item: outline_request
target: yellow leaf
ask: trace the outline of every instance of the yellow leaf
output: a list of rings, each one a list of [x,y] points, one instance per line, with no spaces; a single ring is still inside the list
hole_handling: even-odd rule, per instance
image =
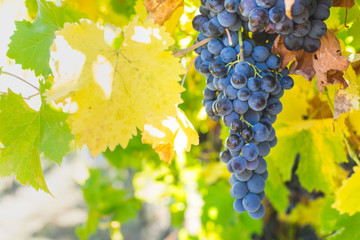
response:
[[[164,27],[165,25],[167,31],[171,33],[173,36],[176,27],[178,24],[180,19],[184,12],[184,6],[180,6],[173,12],[171,16],[164,24]]]
[[[140,22],[141,21],[145,21],[147,17],[148,14],[144,5],[144,1],[142,0],[137,0],[135,4],[134,9],[136,13],[139,17]]]
[[[331,206],[337,209],[341,214],[346,213],[350,215],[354,215],[355,213],[360,212],[359,198],[360,188],[360,167],[358,166],[354,167],[354,173],[350,178],[349,178],[343,181],[343,185],[337,190],[335,195],[336,197],[335,203]]]
[[[162,121],[151,125],[146,125],[143,133],[142,140],[145,143],[150,143],[159,155],[161,160],[170,163],[174,155],[174,151],[176,151],[177,155],[182,155],[185,151],[189,151],[192,144],[197,145],[199,142],[199,138],[197,133],[190,122],[187,118],[183,111],[178,108],[176,118],[172,117],[168,117]]]
[[[183,67],[168,49],[174,42],[165,28],[154,24],[152,20],[148,20],[144,23],[139,23],[136,17],[125,30],[123,43],[119,50],[114,50],[104,42],[104,31],[91,22],[83,19],[79,24],[65,24],[64,29],[58,32],[56,37],[58,63],[53,86],[47,93],[47,100],[54,100],[61,101],[69,97],[71,102],[76,104],[76,112],[70,116],[68,120],[78,145],[87,144],[93,157],[109,148],[113,149],[119,144],[125,149],[130,138],[137,133],[136,127],[143,132],[145,124],[153,125],[169,116],[176,118],[176,105],[182,102],[180,94],[184,89],[179,85],[180,75],[184,73]]]

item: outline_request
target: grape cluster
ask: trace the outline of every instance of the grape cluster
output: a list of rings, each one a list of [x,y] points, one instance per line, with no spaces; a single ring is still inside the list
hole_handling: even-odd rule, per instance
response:
[[[247,31],[241,32],[241,25],[238,31],[229,30],[227,34],[220,30],[215,33],[214,29],[224,28],[222,20],[213,20],[216,17],[209,18],[213,11],[200,6],[200,15],[194,18],[193,23],[194,28],[199,31],[198,42],[206,38],[207,30],[212,33],[210,41],[194,50],[199,54],[195,61],[195,69],[206,77],[206,86],[203,93],[204,97],[203,105],[210,119],[214,121],[222,120],[225,126],[229,127],[229,135],[225,142],[226,150],[220,153],[220,160],[227,164],[228,171],[232,174],[230,179],[231,189],[230,193],[235,199],[233,206],[236,212],[241,213],[247,211],[252,218],[258,219],[264,216],[265,210],[261,200],[265,197],[264,188],[268,175],[266,162],[264,158],[277,143],[275,131],[272,125],[276,120],[276,115],[282,111],[282,105],[279,99],[283,96],[284,90],[292,88],[294,84],[293,79],[288,76],[288,69],[286,68],[280,72],[277,71],[281,64],[280,56],[270,54],[274,36],[264,33],[252,35],[257,43],[250,39],[242,41]],[[241,21],[238,13],[235,13],[237,21]],[[210,0],[211,10],[215,5],[211,5],[214,1]],[[225,10],[218,8],[219,13]],[[198,19],[204,19],[203,23]],[[212,24],[217,21],[219,24]],[[224,1],[228,3],[232,1]]]

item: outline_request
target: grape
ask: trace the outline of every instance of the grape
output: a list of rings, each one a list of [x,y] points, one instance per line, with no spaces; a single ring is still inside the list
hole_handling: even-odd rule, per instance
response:
[[[209,20],[211,21],[208,22],[208,26],[207,28],[209,32],[211,35],[207,37],[218,36],[225,32],[225,28],[221,25],[216,17],[213,18]]]
[[[265,209],[263,205],[261,204],[260,208],[257,211],[253,212],[248,212],[249,216],[254,219],[258,219],[262,218],[265,214]]]
[[[251,56],[252,50],[253,52],[253,47],[251,43],[250,44],[250,40],[246,40],[244,41],[243,42],[243,54],[245,58]]]
[[[223,119],[222,119],[225,126],[230,127],[231,122],[233,122],[235,120],[240,118],[238,114],[234,112],[231,112],[230,114],[223,116]]]
[[[258,158],[258,166],[254,171],[254,173],[259,174],[263,174],[265,172],[267,168],[267,164],[265,160],[263,159],[265,158],[259,157]]]
[[[240,3],[240,11],[242,15],[243,16],[247,18],[249,17],[250,13],[253,9],[257,7],[256,1],[254,0],[241,0]]]
[[[249,212],[254,212],[260,209],[261,204],[261,200],[260,200],[259,196],[253,193],[248,193],[243,199],[242,203],[245,210],[247,210]]]
[[[239,181],[240,182],[236,182],[231,188],[230,193],[233,198],[241,199],[242,198],[246,195],[248,191],[247,184]]]
[[[277,0],[256,0],[257,5],[260,7],[266,8],[270,8],[275,5],[275,4]]]
[[[229,27],[235,24],[237,19],[237,14],[235,13],[229,12],[225,10],[224,10],[218,14],[217,17],[220,24],[224,27]]]
[[[215,113],[213,111],[212,107],[213,101],[211,101],[205,104],[205,110],[208,116],[211,117],[215,117]]]
[[[261,63],[257,62],[256,61],[255,65],[258,69],[262,71],[268,69],[268,68],[265,62],[259,62]]]
[[[239,74],[243,74],[246,78],[253,77],[254,75],[254,70],[248,63],[244,62],[240,62],[235,65],[235,73]]]
[[[235,100],[237,97],[238,90],[233,87],[234,86],[228,85],[225,90],[225,97],[226,97],[231,100]]]
[[[293,16],[292,20],[294,21],[292,22],[299,24],[306,23],[306,21],[307,21],[309,17],[309,13],[307,9],[304,9],[304,11],[298,15]]]
[[[213,57],[213,53],[212,55],[207,49],[203,49],[201,52],[201,55],[200,56],[203,61],[212,61]]]
[[[288,35],[284,38],[284,45],[288,50],[292,51],[299,50],[301,49],[303,45],[304,39],[302,38],[297,37],[292,34]]]
[[[206,16],[210,14],[210,11],[203,6],[200,6],[199,9],[199,13],[200,11],[201,15]],[[197,31],[199,31],[198,29]]]
[[[231,159],[231,155],[229,150],[224,150],[226,151],[222,151],[220,154],[220,160],[225,163],[228,163]]]
[[[253,171],[246,169],[240,173],[235,173],[236,178],[240,181],[243,182],[247,181],[252,177],[253,173]]]
[[[277,142],[277,137],[275,137],[274,140],[273,140],[269,142],[270,146],[271,147],[272,147],[276,146]]]
[[[262,111],[266,106],[267,102],[265,96],[260,92],[256,91],[251,94],[249,99],[248,102],[250,108],[256,111]]]
[[[216,91],[217,90],[214,85],[214,77],[212,76],[208,76],[206,80],[206,87],[213,91]]]
[[[231,123],[230,128],[231,130],[236,133],[240,133],[243,129],[244,125],[243,127],[243,122],[240,120],[235,120]]]
[[[311,23],[308,19],[305,23],[299,24],[294,24],[293,33],[294,36],[299,37],[303,37],[307,35],[311,29]]]
[[[247,82],[247,87],[250,91],[254,92],[258,90],[259,90],[260,86],[261,86],[261,82],[260,79],[259,79],[255,77],[252,77],[248,79]]]
[[[229,178],[229,182],[232,186],[233,185],[237,182],[239,182],[239,181],[236,177],[234,173],[230,175],[232,176]]]
[[[226,67],[225,69],[225,64],[221,61],[217,59],[213,59],[209,64],[209,66],[208,68],[210,72],[214,77],[221,78],[225,76],[227,72]]]
[[[288,18],[287,17],[284,21],[275,24],[275,29],[279,34],[286,35],[290,34],[293,30],[293,25],[294,25],[292,20]]]
[[[223,37],[223,44],[228,47],[234,47],[239,43],[238,34],[237,32],[230,32],[231,44],[230,43],[228,35],[226,33]]]
[[[222,0],[209,0],[209,6],[210,10],[216,13],[217,13],[221,12],[224,8],[224,1]]]
[[[242,204],[243,200],[241,199],[235,199],[234,204],[233,202],[233,207],[236,212],[240,213],[244,213],[246,211],[244,207],[243,206],[243,202]]]
[[[278,7],[274,7],[270,9],[269,14],[269,20],[274,23],[278,23],[283,22],[286,18],[286,17],[284,9]]]
[[[271,147],[269,143],[267,142],[262,142],[257,145],[257,146],[259,150],[259,156],[263,157],[267,156],[270,152]]]
[[[267,137],[266,141],[271,141],[276,137],[274,128],[272,127],[269,134],[268,139]]]
[[[246,169],[251,170],[253,170],[257,168],[258,164],[258,160],[256,159],[252,161],[247,161]]]
[[[262,192],[257,194],[259,196],[260,200],[263,200],[265,197],[265,192]],[[264,178],[265,180],[268,178]]]
[[[323,4],[327,6],[329,9],[332,5],[333,1],[331,0],[318,0],[319,5],[320,4]]]
[[[235,23],[236,24],[234,24],[228,28],[230,31],[236,32],[240,31],[243,24],[243,23],[239,17],[238,17]]]
[[[250,192],[256,193],[260,193],[264,191],[265,187],[265,181],[264,179],[261,175],[255,174],[249,179],[251,180],[247,181],[247,188],[248,188]]]
[[[265,75],[261,80],[261,89],[266,92],[268,93],[273,91],[276,87],[276,79],[271,75]]]
[[[268,99],[266,108],[266,112],[267,112],[272,115],[276,115],[280,113],[282,110],[282,105],[280,101],[276,98],[272,98]]]
[[[267,179],[269,174],[268,175],[268,171],[266,171],[260,175],[266,180]],[[234,177],[236,178],[235,175]]]
[[[210,8],[209,7],[209,0],[200,0],[202,6],[206,9]]]
[[[226,140],[226,147],[230,150],[234,151],[238,151],[241,150],[244,145],[244,141],[243,140],[239,134],[230,134]]]
[[[240,4],[238,0],[226,0],[224,1],[224,5],[225,9],[229,12],[231,12],[235,13],[237,9],[238,9]]]
[[[202,15],[199,15],[195,16],[192,22],[192,25],[195,30],[199,32],[200,32],[201,28],[202,25],[209,21],[208,17]]]
[[[265,9],[260,7],[256,7],[258,8],[254,8],[250,13],[249,18],[249,23],[252,27],[259,28],[264,28],[269,22],[269,18],[268,11]]]
[[[234,111],[239,114],[243,114],[247,112],[249,107],[247,102],[242,101],[238,99],[234,100],[233,103]]]
[[[240,173],[246,169],[246,167],[247,163],[245,158],[240,156],[241,157],[236,157],[232,159],[232,167],[236,173]]]
[[[252,143],[248,143],[244,145],[242,149],[242,153],[244,158],[249,161],[253,161],[254,160],[258,157],[259,151],[256,145]]]
[[[241,131],[241,135],[244,140],[246,141],[250,141],[253,137],[253,132],[251,128],[247,127],[245,128]]]
[[[314,14],[313,13],[313,18],[316,19],[318,19],[324,21],[329,18],[330,14],[329,7],[324,4],[321,4],[321,3],[317,5],[317,8]]]
[[[269,131],[265,125],[261,123],[256,123],[252,128],[252,129],[254,133],[254,140],[258,141],[259,142],[265,141],[269,135]]]
[[[301,14],[305,9],[305,5],[303,0],[295,0],[295,1],[291,8],[291,15],[294,16]]]
[[[230,84],[231,80],[230,78],[232,77],[229,75],[228,76],[221,78],[220,78],[218,82],[219,90],[225,90],[228,85]]]
[[[256,46],[258,47],[255,47],[252,54],[252,58],[257,62],[265,62],[267,58],[268,58],[270,53],[269,54],[269,50],[265,47],[261,46]]]
[[[260,114],[257,112],[251,109],[249,109],[244,115],[244,119],[251,124],[254,124],[259,121],[260,117]]]
[[[255,64],[255,60],[251,57],[248,57],[244,59],[245,61],[246,62],[253,65]]]
[[[231,161],[233,160],[230,160],[226,165],[228,172],[233,173],[234,173],[234,169],[232,167]]]
[[[221,98],[223,99],[216,100],[214,103],[215,108],[219,115],[222,116],[228,115],[233,109],[233,105],[231,101],[225,98]]]
[[[249,89],[245,88],[241,88],[243,89],[238,90],[237,95],[238,99],[242,101],[247,101],[249,98],[251,93]]]
[[[279,68],[281,65],[281,61],[280,57],[273,55],[271,55],[266,61],[266,65],[267,65],[269,69],[275,70]]]
[[[225,47],[224,46],[222,42],[222,40],[220,40],[217,38],[212,38],[208,43],[208,51],[213,54],[216,55],[220,54],[221,50]]]
[[[293,79],[289,76],[284,76],[280,78],[280,83],[282,88],[287,90],[291,89],[294,85],[294,83]]]
[[[204,61],[200,64],[199,71],[200,73],[207,77],[211,75],[210,71],[209,70],[209,66],[210,62],[209,61],[205,61],[204,63]]]
[[[230,82],[233,87],[237,89],[241,89],[245,87],[246,86],[246,82],[247,82],[246,76],[245,76],[241,73],[234,73],[231,77]]]
[[[304,38],[304,42],[303,47],[306,52],[313,53],[317,51],[320,47],[320,41],[317,39],[315,39],[309,36],[307,36]]]
[[[326,24],[322,21],[317,19],[315,19],[311,21],[311,29],[309,33],[309,36],[315,39],[319,39],[326,34],[327,28]]]

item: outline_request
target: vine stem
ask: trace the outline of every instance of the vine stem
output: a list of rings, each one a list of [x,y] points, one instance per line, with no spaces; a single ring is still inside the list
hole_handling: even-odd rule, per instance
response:
[[[184,83],[188,73],[189,72],[191,67],[197,58],[201,56],[198,56],[194,58],[190,63],[189,67],[188,67],[184,76],[182,80],[181,85],[183,88]]]
[[[240,59],[240,61],[244,61],[244,48],[243,44],[242,33],[241,28],[238,32],[238,37],[239,41],[240,51],[238,55],[238,56]]]
[[[24,79],[16,75],[5,71],[1,71],[1,74],[5,74],[16,78],[21,81],[32,87],[38,91],[39,91],[39,88],[30,83]]]
[[[349,142],[345,134],[344,130],[342,130],[342,135],[347,149],[350,157],[355,161],[358,166],[360,166],[360,161],[357,155],[351,147]],[[331,100],[329,95],[328,90],[325,86],[324,89],[324,91],[331,111],[334,117],[334,106]]]
[[[197,48],[205,44],[211,40],[209,39],[213,39],[211,38],[206,38],[190,47],[186,49],[183,49],[173,54],[174,57],[184,57],[188,52],[192,51]]]

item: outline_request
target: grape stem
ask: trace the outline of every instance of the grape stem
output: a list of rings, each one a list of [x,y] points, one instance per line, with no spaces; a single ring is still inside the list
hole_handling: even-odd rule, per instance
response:
[[[14,77],[23,82],[32,87],[38,91],[39,91],[39,88],[30,83],[24,79],[14,74],[4,71],[1,70],[0,72],[0,76],[2,74],[4,74]]]
[[[228,29],[229,28],[225,28],[226,33],[228,37],[228,41],[230,46],[232,46],[233,45],[230,33]]]
[[[181,85],[183,88],[184,83],[188,73],[189,72],[191,67],[197,58],[201,56],[198,56],[194,58],[190,63],[189,67],[188,67],[186,72],[182,80]]]
[[[244,119],[244,115],[242,113],[240,120],[246,123],[248,126],[253,127],[253,125],[248,122],[248,121]]]
[[[240,50],[238,55],[238,59],[241,61],[244,61],[244,49],[242,35],[242,31],[240,31],[242,30],[238,31],[238,35]]]
[[[174,57],[184,57],[188,52],[192,51],[197,48],[205,44],[211,40],[213,38],[207,38],[195,44],[190,47],[189,48],[183,49],[173,54]]]

